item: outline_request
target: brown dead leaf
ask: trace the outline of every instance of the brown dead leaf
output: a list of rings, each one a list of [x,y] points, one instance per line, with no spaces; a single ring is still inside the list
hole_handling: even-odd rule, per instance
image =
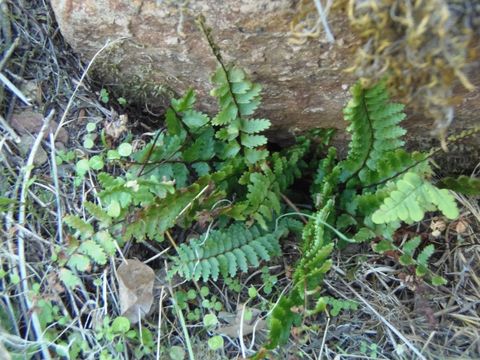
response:
[[[469,227],[469,223],[465,220],[464,219],[460,219],[455,226],[455,231],[460,235],[466,235],[468,232]]]
[[[225,335],[232,338],[236,338],[240,336],[240,330],[242,331],[242,335],[245,336],[251,334],[255,331],[263,330],[266,326],[266,321],[260,317],[261,311],[254,308],[250,308],[246,307],[244,312],[243,310],[245,306],[244,303],[237,308],[236,314],[225,312],[220,312],[218,317],[228,322],[230,325],[220,326],[215,332],[219,334]],[[243,328],[241,329],[242,318],[243,316]]]
[[[121,311],[121,315],[127,317],[133,325],[141,319],[149,312],[153,302],[153,286],[155,277],[155,273],[150,267],[135,259],[127,259],[127,262],[122,263],[117,269],[117,278],[119,285],[119,294]]]
[[[442,219],[434,218],[431,223],[430,226],[430,228],[432,231],[431,235],[436,238],[438,238],[445,230],[447,226],[444,220]]]
[[[111,142],[115,142],[127,131],[128,117],[126,114],[122,115],[118,115],[112,112],[112,118],[110,121],[106,121],[104,126],[106,138]]]

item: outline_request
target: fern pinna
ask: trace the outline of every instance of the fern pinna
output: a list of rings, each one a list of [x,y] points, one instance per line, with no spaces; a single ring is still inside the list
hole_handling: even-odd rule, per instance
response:
[[[288,339],[291,326],[302,319],[302,315],[313,315],[326,308],[326,301],[319,294],[322,278],[331,266],[330,254],[334,248],[334,234],[331,229],[336,228],[353,235],[349,241],[362,242],[379,237],[384,239],[375,247],[379,253],[393,248],[401,253],[403,264],[416,266],[417,276],[427,276],[434,285],[444,283],[444,279],[428,271],[428,259],[434,252],[433,244],[426,246],[415,260],[414,251],[421,244],[418,239],[403,247],[395,246],[392,235],[402,222],[411,223],[423,219],[425,212],[439,210],[450,220],[459,216],[454,198],[447,190],[439,189],[429,181],[432,171],[428,163],[428,154],[409,153],[402,149],[405,130],[398,125],[405,117],[402,104],[390,103],[384,82],[367,89],[357,83],[351,88],[352,98],[344,110],[345,120],[350,123],[347,129],[351,136],[348,156],[342,161],[336,161],[336,151],[333,147],[320,163],[312,187],[312,193],[318,211],[304,228],[302,253],[293,276],[293,287],[289,294],[282,297],[273,310],[270,322],[270,341],[266,347],[274,348]],[[339,239],[339,246],[346,241]]]

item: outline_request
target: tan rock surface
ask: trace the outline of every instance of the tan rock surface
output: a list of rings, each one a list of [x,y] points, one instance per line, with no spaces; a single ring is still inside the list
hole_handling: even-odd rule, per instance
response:
[[[334,44],[326,43],[323,35],[302,45],[293,45],[288,42],[289,25],[295,13],[296,1],[288,0],[264,1],[251,0],[239,1],[191,1],[185,9],[176,1],[126,0],[51,0],[61,31],[66,39],[85,60],[90,59],[109,39],[128,38],[106,51],[96,72],[106,84],[120,84],[122,94],[132,100],[137,99],[146,94],[150,106],[161,104],[165,99],[158,95],[164,88],[180,94],[191,86],[198,90],[199,106],[206,111],[215,111],[215,101],[208,95],[210,88],[208,78],[216,66],[214,58],[194,20],[196,14],[202,13],[210,26],[226,60],[234,61],[251,75],[252,80],[261,83],[264,89],[262,110],[258,115],[270,118],[274,126],[273,136],[278,140],[288,138],[292,132],[315,127],[330,127],[345,128],[341,110],[349,96],[348,89],[355,79],[342,72],[349,64],[356,39],[349,28],[346,16],[337,13],[329,15],[329,21],[336,38]],[[464,98],[456,108],[457,127],[465,128],[477,123],[477,115],[480,110],[479,90],[468,94],[460,87],[458,93]],[[432,122],[419,114],[411,114],[409,122],[414,142],[422,144],[423,140],[430,137],[429,132]],[[472,80],[480,85],[480,71]]]

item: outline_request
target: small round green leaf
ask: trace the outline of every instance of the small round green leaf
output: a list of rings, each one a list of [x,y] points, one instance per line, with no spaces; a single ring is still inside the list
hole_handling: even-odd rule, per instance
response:
[[[208,340],[208,345],[210,349],[214,351],[219,349],[223,348],[224,344],[223,336],[217,335],[215,336],[214,336]]]
[[[125,157],[130,156],[132,152],[132,145],[129,143],[121,143],[118,148],[118,152],[120,156]]]
[[[84,148],[88,149],[92,149],[94,146],[94,141],[90,138],[92,137],[86,136],[84,139],[83,144]]]
[[[76,164],[76,172],[79,176],[83,176],[87,173],[90,168],[89,161],[86,159],[80,159]]]
[[[200,290],[200,293],[202,297],[204,297],[208,296],[208,295],[210,291],[208,287],[204,286],[202,286]]]
[[[190,289],[187,294],[187,298],[190,300],[192,300],[196,298],[197,294],[195,290],[194,289]]]
[[[125,317],[119,316],[112,322],[111,328],[113,333],[122,334],[127,332],[130,328],[130,323],[129,319]]]
[[[87,132],[94,132],[96,129],[96,124],[92,122],[88,122],[90,123],[87,123],[86,128]]]
[[[169,355],[172,360],[182,360],[184,359],[186,354],[184,349],[182,347],[178,346],[172,346],[169,351]]]
[[[104,167],[104,163],[102,157],[98,155],[96,155],[91,158],[90,157],[89,163],[90,167],[94,170],[100,170]]]
[[[248,290],[248,294],[250,298],[255,298],[257,295],[257,289],[256,291],[255,287],[251,286]]]
[[[218,322],[218,320],[215,314],[211,313],[207,314],[206,314],[203,320],[203,323],[206,328],[212,328],[216,326]]]
[[[121,158],[121,157],[117,150],[108,150],[107,155],[107,159],[110,160],[116,160]]]

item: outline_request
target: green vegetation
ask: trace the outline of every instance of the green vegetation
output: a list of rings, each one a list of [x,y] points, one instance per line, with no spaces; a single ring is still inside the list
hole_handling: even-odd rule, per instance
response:
[[[406,131],[398,125],[405,118],[402,105],[389,102],[385,82],[366,89],[358,83],[352,87],[352,98],[344,111],[351,137],[350,149],[345,160],[337,160],[335,148],[324,149],[331,132],[315,132],[324,136],[317,146],[307,137],[298,138],[295,145],[280,152],[270,152],[265,146],[268,139],[261,133],[271,125],[267,119],[248,118],[260,104],[260,87],[248,80],[246,74],[237,67],[225,67],[222,62],[212,78],[215,87],[211,94],[219,99],[219,112],[213,118],[194,109],[196,94],[191,90],[182,98],[173,100],[166,114],[166,130],[159,130],[145,146],[134,149],[130,142],[123,142],[115,149],[107,149],[91,158],[77,160],[77,176],[95,175],[100,186],[95,202],[85,202],[86,216],[68,215],[64,221],[73,230],[67,255],[58,259],[64,284],[73,288],[83,283],[82,272],[94,266],[103,266],[119,247],[131,240],[164,242],[167,236],[176,249],[170,256],[169,277],[180,276],[187,280],[203,281],[223,279],[234,292],[234,279],[239,271],[246,273],[281,255],[281,239],[290,235],[301,241],[301,255],[293,269],[292,286],[288,292],[270,300],[273,307],[269,319],[270,339],[264,348],[273,349],[289,340],[291,326],[300,324],[305,317],[311,317],[330,308],[331,316],[357,307],[356,303],[322,296],[322,279],[332,266],[331,253],[352,243],[372,242],[377,253],[393,251],[399,254],[399,264],[414,267],[416,276],[438,286],[447,280],[429,270],[429,259],[435,251],[434,244],[423,244],[418,236],[409,239],[402,245],[397,245],[394,234],[402,223],[411,224],[422,220],[426,212],[438,211],[451,220],[459,216],[455,200],[448,190],[437,188],[431,181],[432,170],[428,161],[430,154],[404,151],[402,138]],[[316,167],[310,189],[316,211],[290,212],[282,198],[294,181]],[[203,309],[219,311],[222,305],[200,293],[201,308],[190,308],[189,303],[198,297],[195,291],[177,294],[177,311],[187,311],[187,321],[200,321]],[[174,243],[170,232],[175,233],[177,228],[189,229],[193,226],[204,228],[208,224],[208,228],[202,235],[186,240],[177,238]],[[327,154],[313,165],[304,160],[313,153],[319,154],[318,147]],[[221,336],[215,335],[208,342],[211,349],[222,348]],[[202,316],[206,329],[213,326],[215,314]],[[113,176],[105,171],[114,167],[125,168],[124,174]],[[291,216],[309,218],[305,225]],[[93,157],[106,166],[93,166]],[[250,298],[258,296],[254,288],[249,290]]]
[[[470,195],[479,195],[479,179],[462,176],[435,182],[430,158],[438,149],[426,153],[406,151],[402,138],[407,132],[400,124],[405,118],[403,105],[390,102],[386,81],[367,85],[360,81],[351,88],[351,99],[344,111],[350,142],[346,157],[337,156],[337,148],[329,146],[333,130],[318,129],[297,137],[290,147],[273,152],[265,134],[271,128],[270,120],[254,117],[261,104],[261,86],[249,80],[246,71],[225,63],[202,19],[198,21],[219,64],[211,79],[219,111],[212,116],[197,110],[195,90],[188,90],[183,97],[172,99],[165,113],[164,127],[138,137],[121,123],[113,130],[111,124],[88,120],[82,127],[79,148],[55,151],[52,143],[52,176],[74,189],[63,217],[59,189],[52,191],[36,177],[29,178],[31,167],[26,167],[27,176],[12,184],[16,190],[0,199],[0,208],[11,225],[17,211],[38,221],[41,237],[25,227],[23,222],[5,232],[8,255],[1,258],[0,352],[4,344],[13,358],[98,358],[104,360],[121,358],[226,359],[226,348],[238,337],[243,356],[272,357],[292,338],[303,340],[301,335],[311,330],[327,332],[330,318],[355,313],[362,305],[360,300],[327,291],[332,268],[343,280],[352,270],[334,267],[334,257],[354,247],[372,248],[379,258],[388,258],[406,274],[404,283],[431,289],[447,284],[447,274],[434,271],[436,244],[429,238],[404,229],[425,219],[432,211],[441,219],[458,219],[459,211],[453,191]],[[22,240],[22,255],[27,235],[42,245],[43,252],[28,263],[30,276],[23,278],[17,262],[25,266],[25,259],[17,260],[14,237]],[[151,272],[152,281],[139,290],[127,283],[131,270],[121,273],[119,264],[133,264],[133,258]],[[382,353],[374,339],[362,340],[357,353],[376,359]],[[268,329],[268,337],[245,346],[243,336]],[[106,105],[114,97],[102,87],[98,100]],[[130,101],[117,97],[118,106],[126,106]],[[457,222],[459,238],[466,222]],[[125,301],[136,311],[126,312]],[[68,175],[58,176],[57,166]],[[58,218],[49,221],[48,213]],[[32,253],[38,244],[32,241]],[[16,195],[21,186],[22,198]]]

